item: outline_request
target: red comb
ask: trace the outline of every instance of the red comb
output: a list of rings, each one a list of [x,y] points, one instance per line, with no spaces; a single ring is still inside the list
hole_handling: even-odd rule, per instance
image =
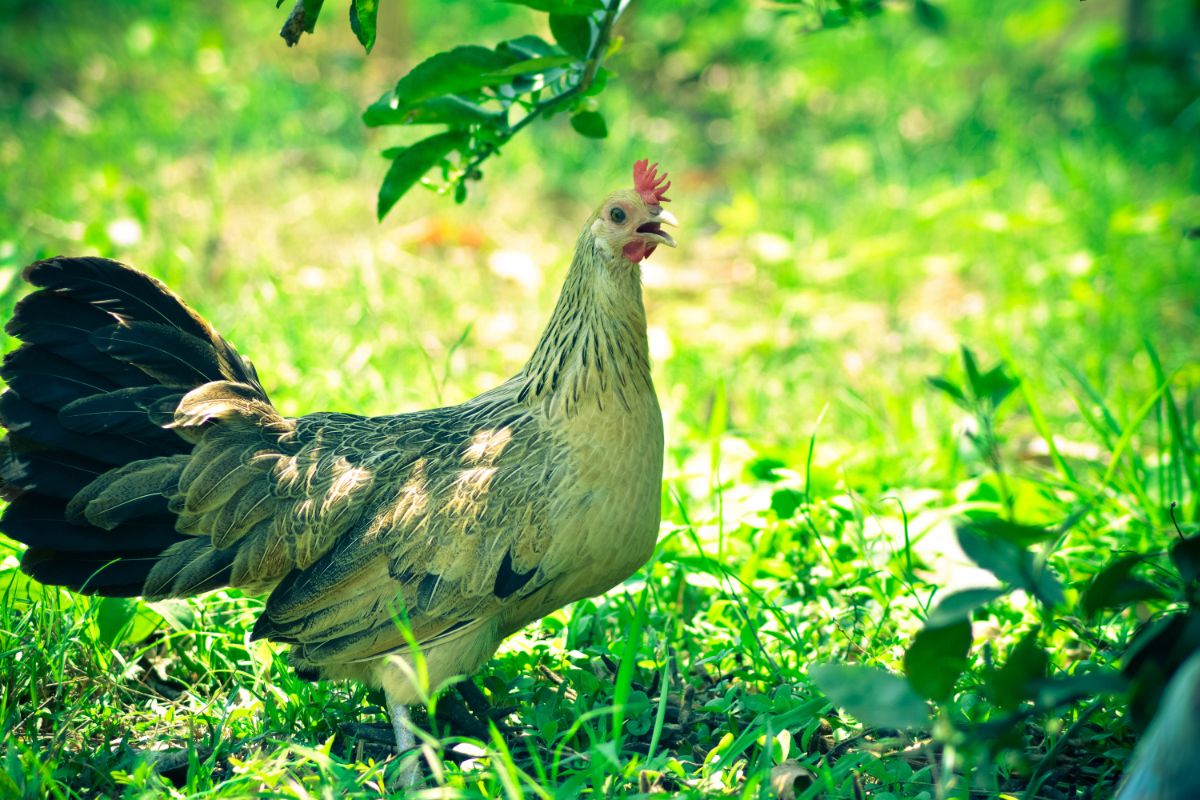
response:
[[[670,200],[664,195],[671,184],[668,180],[665,172],[660,177],[657,173],[658,164],[650,165],[647,158],[636,162],[633,167],[634,187],[648,205],[656,205]]]

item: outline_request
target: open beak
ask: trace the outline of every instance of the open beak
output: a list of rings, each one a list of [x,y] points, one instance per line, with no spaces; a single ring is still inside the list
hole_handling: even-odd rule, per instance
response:
[[[642,235],[644,241],[651,245],[663,244],[672,247],[676,247],[676,243],[672,237],[661,229],[663,225],[677,226],[678,222],[672,213],[658,205],[656,212],[652,207],[649,220],[642,224],[636,229],[637,233]]]

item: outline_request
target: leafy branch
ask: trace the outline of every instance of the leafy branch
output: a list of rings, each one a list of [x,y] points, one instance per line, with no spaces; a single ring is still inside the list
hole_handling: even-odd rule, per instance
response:
[[[591,39],[587,52],[587,58],[577,79],[553,96],[535,103],[520,120],[498,132],[494,141],[486,143],[476,151],[464,169],[460,181],[480,178],[481,174],[478,169],[485,160],[499,151],[500,147],[524,128],[540,117],[552,115],[579,97],[585,95],[594,85],[603,61],[609,53],[613,27],[628,0],[609,0],[599,19],[598,33]],[[584,109],[576,111],[572,118],[572,125],[580,134],[593,138],[604,138],[607,134],[607,128],[602,116],[597,111]]]
[[[443,129],[410,145],[390,148],[382,153],[391,163],[378,193],[377,214],[382,219],[398,200],[432,170],[441,180],[426,180],[427,185],[443,193],[452,191],[457,203],[465,201],[468,181],[482,177],[480,167],[516,135],[537,120],[570,111],[572,128],[588,138],[606,138],[607,126],[592,98],[603,90],[609,76],[602,63],[620,47],[613,37],[614,25],[631,0],[502,0],[546,13],[554,44],[532,34],[499,43],[495,48],[466,44],[431,56],[400,78],[392,89],[365,110],[363,120],[369,127],[441,125]],[[280,34],[291,47],[314,29],[325,0],[296,0]],[[375,43],[379,0],[351,0],[350,25],[368,54]]]
[[[622,40],[614,35],[614,25],[632,0],[499,0],[546,13],[554,43],[529,34],[488,47],[464,44],[431,56],[401,77],[393,88],[365,110],[363,120],[369,127],[437,125],[442,129],[409,145],[389,148],[382,153],[391,162],[378,193],[377,214],[381,220],[413,186],[422,183],[463,203],[470,181],[482,178],[481,166],[532,123],[566,112],[575,131],[588,138],[606,138],[607,126],[593,99],[605,89],[609,75],[603,63],[619,49]],[[806,13],[813,17],[814,30],[838,27],[877,15],[884,9],[881,0],[775,0],[779,13]],[[305,33],[313,33],[325,0],[296,0],[280,33],[289,46],[297,44]],[[350,0],[349,25],[368,54],[375,45],[379,0]],[[929,0],[912,0],[919,20],[929,16]]]
[[[391,163],[379,192],[376,212],[381,219],[407,191],[432,171],[441,178],[427,183],[442,192],[453,191],[456,202],[465,201],[468,181],[481,178],[481,166],[522,130],[537,120],[569,110],[573,128],[585,137],[604,138],[608,128],[590,98],[602,91],[608,76],[602,62],[617,49],[612,37],[613,27],[629,0],[519,0],[524,4],[549,13],[549,27],[555,39],[553,44],[533,34],[502,42],[493,49],[474,45],[459,46],[426,59],[401,78],[394,88],[365,110],[363,120],[370,127],[442,125],[444,129],[413,144],[383,151]]]

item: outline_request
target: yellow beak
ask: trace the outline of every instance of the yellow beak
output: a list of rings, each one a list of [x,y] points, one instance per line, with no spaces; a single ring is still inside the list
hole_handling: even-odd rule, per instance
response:
[[[678,222],[672,213],[658,206],[656,211],[652,208],[647,220],[637,228],[637,233],[642,235],[645,241],[655,244],[662,244],[672,247],[677,247],[675,240],[660,227],[664,225],[678,226]]]

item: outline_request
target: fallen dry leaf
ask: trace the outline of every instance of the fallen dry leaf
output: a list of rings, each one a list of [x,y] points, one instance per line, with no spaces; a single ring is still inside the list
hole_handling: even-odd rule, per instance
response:
[[[770,775],[770,786],[780,800],[794,800],[797,788],[804,789],[814,781],[815,777],[811,771],[796,761],[788,759],[772,769]],[[796,782],[801,782],[798,788]]]

